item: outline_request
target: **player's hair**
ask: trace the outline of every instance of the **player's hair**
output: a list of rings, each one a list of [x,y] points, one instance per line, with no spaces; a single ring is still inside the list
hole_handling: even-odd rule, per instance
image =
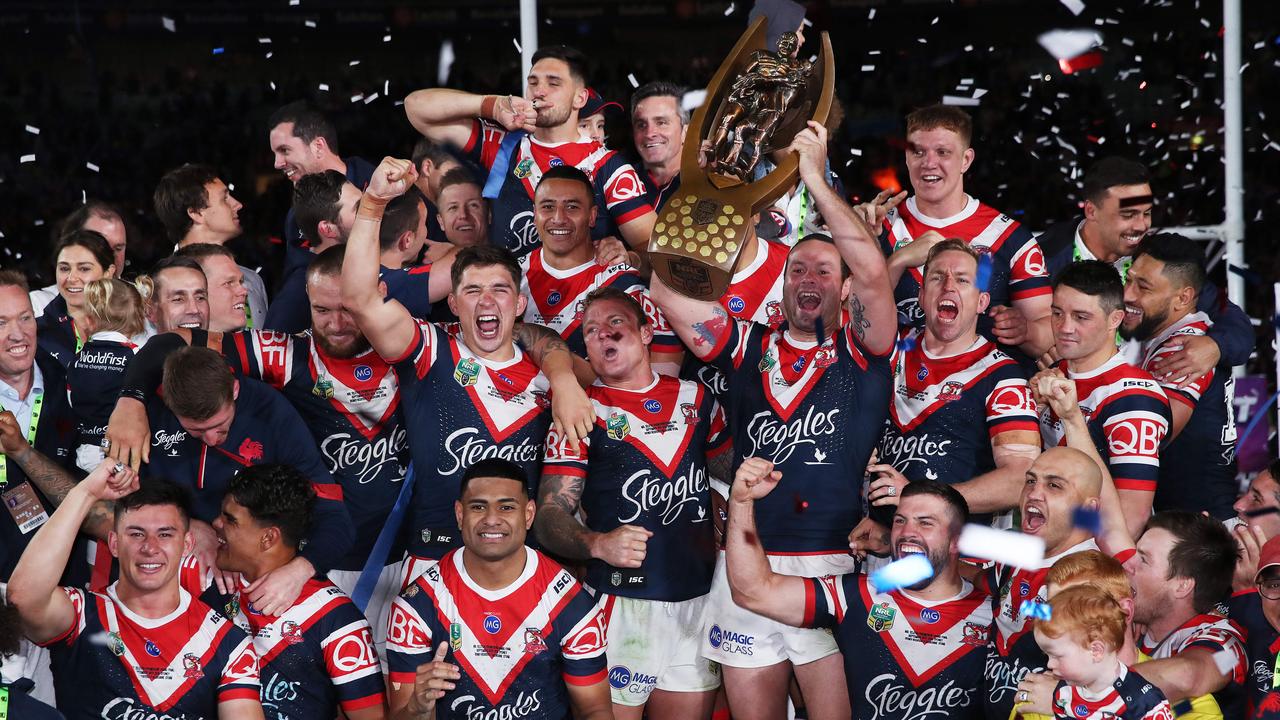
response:
[[[1086,550],[1067,555],[1054,562],[1046,576],[1046,583],[1054,585],[1060,590],[1072,586],[1088,584],[1098,588],[1118,602],[1124,599],[1132,599],[1132,589],[1128,576],[1120,562],[1114,558],[1097,550]]]
[[[1169,553],[1167,579],[1185,578],[1194,580],[1193,607],[1197,613],[1207,613],[1230,592],[1232,576],[1238,555],[1238,547],[1231,534],[1219,520],[1190,512],[1169,510],[1154,514],[1147,523],[1146,532],[1156,529],[1162,529],[1174,536],[1174,543]]]
[[[309,531],[316,496],[310,480],[293,466],[283,464],[270,463],[243,468],[232,477],[227,493],[239,504],[247,509],[251,517],[264,527],[277,527],[286,546],[296,550]]]
[[[690,118],[690,113],[682,105],[682,99],[685,91],[680,85],[667,81],[652,81],[639,87],[632,95],[630,103],[630,114],[634,116],[638,105],[641,101],[653,97],[672,97],[675,101],[678,116],[682,125],[688,125]]]
[[[468,269],[474,267],[500,266],[509,272],[516,288],[520,288],[522,277],[522,271],[518,262],[508,249],[491,245],[475,245],[460,249],[457,253],[451,271],[451,289],[456,292],[461,283],[464,272]]]
[[[1270,462],[1265,470],[1270,474],[1274,482],[1280,485],[1280,459],[1275,459]],[[1272,495],[1278,504],[1280,504],[1280,488]],[[1,279],[0,286],[5,284]]]
[[[188,488],[165,478],[144,476],[139,479],[139,485],[137,490],[115,501],[114,506],[114,522],[117,526],[126,512],[146,506],[172,506],[177,508],[183,520],[184,529],[189,526],[189,521],[193,514],[192,497]]]
[[[212,257],[225,257],[235,261],[235,254],[226,246],[214,243],[193,243],[175,251],[176,256],[194,260],[198,263],[202,260]]]
[[[54,246],[52,253],[52,258],[56,268],[57,260],[62,251],[70,247],[81,247],[88,251],[104,272],[114,265],[114,254],[104,236],[97,231],[78,229],[61,236]]]
[[[1123,286],[1119,274],[1111,264],[1097,260],[1081,260],[1068,265],[1053,282],[1054,291],[1063,285],[1098,299],[1099,305],[1105,314],[1124,309]]]
[[[90,199],[71,212],[59,224],[56,231],[57,238],[63,236],[74,230],[84,229],[84,225],[92,218],[115,219],[124,224],[125,220],[122,212],[115,205],[105,201],[94,199]]]
[[[190,230],[193,223],[188,211],[206,209],[209,205],[209,197],[205,186],[220,178],[214,169],[206,165],[186,163],[165,173],[161,178],[153,194],[153,203],[156,214],[163,225],[170,240],[178,243]]]
[[[925,495],[937,497],[944,501],[948,507],[950,518],[950,529],[953,534],[958,534],[968,521],[970,513],[967,501],[953,486],[937,481],[924,479],[909,482],[904,488],[901,494],[901,499],[919,495]]]
[[[429,160],[435,165],[441,165],[451,162],[458,162],[457,158],[442,144],[434,142],[422,136],[415,144],[410,157],[411,161],[419,173],[423,173],[423,162]]]
[[[461,480],[458,495],[459,499],[465,495],[467,487],[473,479],[482,478],[500,478],[514,481],[519,484],[524,498],[529,498],[526,473],[520,466],[509,460],[495,457],[480,460],[468,467]]]
[[[786,266],[789,266],[790,256],[804,243],[812,241],[825,243],[835,248],[837,247],[832,237],[826,234],[814,232],[800,238],[788,251]],[[847,265],[843,262],[843,257],[837,253],[840,258],[841,276],[842,280],[849,277],[851,272]]]
[[[582,184],[585,189],[590,202],[594,203],[594,188],[590,179],[580,168],[565,164],[550,168],[543,175],[538,185],[539,189],[548,180],[557,179],[574,181]],[[536,197],[537,188],[535,188]]]
[[[334,126],[325,115],[307,101],[299,100],[283,106],[271,114],[268,119],[268,128],[273,129],[284,122],[293,123],[292,135],[308,144],[318,137],[323,137],[329,149],[334,154],[339,154],[337,133]]]
[[[930,249],[923,267],[923,275],[927,276],[930,265],[935,258],[945,252],[959,252],[969,256],[973,259],[975,263],[981,263],[980,255],[975,249],[962,239],[956,238],[947,238],[937,243]]]
[[[12,286],[20,288],[23,292],[29,292],[29,284],[24,273],[15,269],[10,268],[8,269],[0,269],[0,287],[5,287]]]
[[[597,302],[610,300],[622,303],[628,313],[634,317],[639,328],[649,324],[649,320],[639,302],[632,296],[618,288],[605,286],[594,289],[584,299],[582,309],[582,317],[584,317],[591,306]]]
[[[343,186],[347,184],[347,179],[343,173],[331,169],[302,176],[294,186],[292,199],[296,222],[303,237],[312,242],[319,242],[319,222],[338,223],[341,210],[341,198]]]
[[[0,596],[0,661],[21,652],[21,641],[23,634],[20,614],[17,607],[8,602],[6,598]]]
[[[438,192],[443,193],[444,189],[456,185],[468,184],[482,189],[483,186],[480,180],[466,166],[461,165],[451,169],[442,176],[439,186]]]
[[[590,85],[590,68],[587,56],[575,48],[565,45],[553,45],[539,48],[532,57],[531,66],[546,58],[558,59],[565,62],[569,69],[570,74],[576,81],[585,86]]]
[[[164,362],[162,385],[165,405],[177,416],[198,421],[207,420],[229,403],[234,401],[235,380],[224,357],[218,352],[206,347],[184,347],[169,355]]]
[[[141,334],[145,328],[143,299],[132,283],[113,278],[102,278],[88,283],[85,288],[85,304],[88,315],[93,319],[95,332],[106,331],[114,331],[130,337]]]
[[[906,116],[906,131],[908,136],[917,131],[927,131],[941,128],[954,132],[959,136],[963,146],[967,147],[971,146],[973,125],[971,117],[964,111],[956,107],[939,104],[935,104],[915,110]]]
[[[195,259],[185,256],[171,255],[161,259],[153,266],[149,275],[140,276],[135,280],[135,284],[142,298],[149,303],[153,301],[161,294],[162,280],[162,272],[177,268],[194,270],[204,277],[203,269]]]
[[[327,277],[337,277],[341,275],[345,251],[345,247],[341,245],[335,245],[314,256],[310,261],[307,268],[308,276]]]
[[[1084,174],[1082,186],[1082,194],[1085,199],[1097,205],[1101,204],[1112,186],[1150,185],[1150,174],[1146,166],[1133,160],[1118,156],[1107,156],[1096,161]]]
[[[1112,653],[1123,647],[1127,625],[1126,615],[1117,601],[1101,588],[1090,584],[1072,586],[1058,592],[1050,602],[1052,610],[1050,620],[1036,620],[1035,628],[1051,639],[1067,635],[1085,648],[1095,641],[1101,641]]]
[[[1176,233],[1158,233],[1146,237],[1138,244],[1133,257],[1134,261],[1143,254],[1163,263],[1162,274],[1174,282],[1175,287],[1190,287],[1199,295],[1206,278],[1201,248],[1195,241]]]
[[[384,210],[379,230],[379,247],[381,251],[387,251],[395,247],[399,239],[405,232],[415,232],[425,210],[422,204],[424,198],[416,188],[410,188],[410,191],[391,199]]]

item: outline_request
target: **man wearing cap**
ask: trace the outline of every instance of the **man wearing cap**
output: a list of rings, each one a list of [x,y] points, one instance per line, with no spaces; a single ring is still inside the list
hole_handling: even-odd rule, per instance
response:
[[[606,126],[608,117],[613,116],[622,111],[621,104],[611,101],[606,101],[595,89],[587,88],[588,98],[586,103],[579,112],[578,119],[578,128],[581,136],[585,136],[602,145],[606,145]]]
[[[1252,587],[1235,593],[1228,603],[1229,617],[1245,631],[1247,639],[1248,671],[1245,683],[1246,700],[1249,718],[1254,716],[1273,686],[1274,675],[1273,670],[1277,654],[1277,642],[1280,638],[1280,538],[1272,538],[1262,546],[1258,570],[1254,577]]]

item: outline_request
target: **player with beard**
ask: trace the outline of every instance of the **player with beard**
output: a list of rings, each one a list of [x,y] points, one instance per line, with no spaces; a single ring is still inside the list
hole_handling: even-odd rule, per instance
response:
[[[533,483],[540,474],[545,437],[553,416],[547,394],[554,384],[557,425],[575,438],[588,431],[594,412],[576,380],[568,352],[555,332],[522,324],[520,335],[528,354],[515,345],[515,323],[524,310],[525,299],[519,293],[521,271],[511,253],[485,245],[460,250],[451,269],[452,289],[447,302],[461,320],[456,329],[417,321],[397,302],[385,302],[377,289],[378,253],[376,240],[385,204],[411,187],[417,173],[409,161],[385,158],[377,169],[364,196],[351,237],[347,243],[341,281],[341,301],[377,354],[393,367],[401,389],[401,403],[407,425],[409,450],[418,478],[407,515],[410,535],[406,582],[458,544],[458,530],[451,513],[464,470],[482,458],[503,457],[523,467]]]
[[[977,286],[980,256],[963,240],[949,239],[933,246],[925,263],[919,301],[926,321],[923,330],[906,329],[892,359],[895,389],[877,463],[868,467],[873,476],[867,497],[873,507],[894,505],[908,483],[928,478],[956,486],[973,512],[985,514],[974,521],[989,522],[991,513],[1014,508],[1028,468],[1040,451],[1039,425],[1028,382],[1018,364],[977,332],[978,319],[991,297]]]
[[[1204,510],[1220,520],[1235,514],[1230,504],[1237,490],[1235,452],[1236,433],[1233,408],[1234,384],[1229,368],[1220,367],[1193,378],[1176,378],[1159,381],[1170,399],[1171,419],[1168,445],[1161,450],[1159,475],[1153,505],[1155,510],[1178,509],[1197,512]],[[1125,314],[1119,333],[1129,341],[1120,352],[1142,369],[1152,373],[1157,361],[1179,350],[1188,338],[1204,337],[1212,325],[1207,315],[1196,310],[1198,296],[1204,284],[1203,254],[1198,244],[1180,235],[1161,233],[1146,238],[1136,249],[1124,289]]]
[[[645,196],[645,187],[635,169],[620,156],[599,143],[579,139],[578,114],[588,98],[587,58],[578,51],[564,46],[542,47],[535,53],[527,81],[526,97],[478,95],[442,88],[415,91],[405,99],[405,111],[414,128],[432,141],[459,147],[472,161],[489,170],[492,181],[501,183],[494,199],[491,242],[521,257],[537,246],[539,239],[533,220],[533,196],[544,172],[556,166],[571,165],[585,172],[591,179],[598,214],[591,233],[594,240],[610,236],[621,237],[631,250],[644,257],[656,217]]]
[[[1170,411],[1166,393],[1149,373],[1125,361],[1116,346],[1116,335],[1124,316],[1123,288],[1113,267],[1098,260],[1075,262],[1054,281],[1052,323],[1056,349],[1062,361],[1032,378],[1032,391],[1037,391],[1038,379],[1049,375],[1073,380],[1082,411],[1099,454],[1106,460],[1119,495],[1130,535],[1137,536],[1150,514],[1162,462],[1159,454],[1169,429]],[[1041,434],[1046,447],[1066,444],[1064,424],[1054,411],[1038,397]]]
[[[595,427],[583,442],[570,446],[553,430],[548,436],[536,529],[544,547],[567,560],[588,563],[584,582],[596,592],[608,624],[610,676],[615,717],[639,719],[646,711],[652,717],[709,718],[720,679],[710,660],[700,657],[700,624],[716,558],[709,477],[727,478],[730,458],[723,410],[698,382],[658,375],[648,360],[653,331],[639,303],[627,292],[607,287],[592,291],[584,301],[583,330],[592,369],[599,378],[588,390],[596,411]]]
[[[933,576],[908,587],[880,592],[864,574],[852,573],[816,578],[794,577],[773,572],[756,539],[754,502],[774,491],[784,475],[762,458],[747,458],[738,469],[731,494],[726,549],[728,572],[735,603],[779,621],[800,626],[833,628],[842,653],[850,703],[858,720],[906,720],[936,715],[959,719],[984,717],[981,699],[982,671],[994,612],[988,595],[959,574],[958,537],[968,517],[967,503],[954,488],[927,479],[910,483],[904,491],[894,516],[890,540],[893,560],[923,553],[933,568]],[[734,638],[722,633],[721,642],[732,642]]]
[[[783,489],[762,500],[759,522],[761,540],[775,572],[811,577],[852,572],[854,562],[847,549],[847,534],[861,516],[861,479],[888,409],[890,377],[887,359],[894,342],[896,321],[887,270],[870,228],[825,183],[826,129],[816,122],[794,138],[789,151],[799,153],[800,178],[809,186],[832,234],[806,236],[790,250],[783,289],[784,324],[780,328],[734,320],[719,303],[696,301],[676,293],[655,276],[650,294],[696,357],[713,364],[729,379],[726,407],[733,436],[735,465],[754,455],[773,461],[787,477]],[[724,572],[718,568],[703,625],[703,654],[723,665],[726,689],[735,718],[775,718],[785,713],[788,682],[794,665],[812,719],[848,717],[850,710],[836,643],[826,631],[791,627],[733,605]],[[709,645],[711,626],[754,642]],[[841,309],[854,296],[847,322],[841,324]]]

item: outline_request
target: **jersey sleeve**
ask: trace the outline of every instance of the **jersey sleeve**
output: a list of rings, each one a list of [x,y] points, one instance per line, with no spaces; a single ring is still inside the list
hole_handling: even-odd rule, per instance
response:
[[[1167,401],[1157,394],[1136,390],[1112,402],[1113,408],[1102,424],[1102,431],[1105,438],[1108,465],[1118,489],[1154,492],[1159,474],[1159,451],[1170,428],[1170,414]],[[1129,381],[1150,384],[1156,393],[1160,390],[1153,380]]]
[[[347,712],[382,703],[384,689],[380,662],[376,652],[370,626],[353,604],[343,604],[334,610],[331,615],[338,626],[321,641],[326,670],[334,686],[341,708]]]
[[[1211,369],[1184,387],[1180,387],[1178,382],[1173,378],[1162,380],[1157,379],[1171,401],[1177,401],[1193,409],[1203,395],[1211,385],[1215,374],[1215,369]],[[1162,343],[1146,364],[1150,365],[1181,350],[1180,340],[1188,335],[1175,335]]]
[[[564,634],[560,644],[560,650],[563,661],[563,678],[567,683],[580,686],[596,684],[606,678],[607,667],[605,651],[607,644],[606,636],[607,621],[603,611],[591,598],[583,588],[577,587],[576,593],[556,620],[558,626],[561,622],[569,628]]]
[[[283,332],[272,330],[248,330],[229,334],[223,337],[223,353],[235,373],[260,380],[277,389],[282,388],[292,375],[292,336]]]
[[[1015,364],[1011,363],[998,370],[996,382],[985,403],[986,420],[989,436],[994,439],[1000,433],[1024,430],[1039,433],[1037,409],[1028,381],[1023,377]]]
[[[751,342],[759,340],[752,331],[757,327],[749,321],[731,319],[727,319],[727,328],[723,331],[706,360],[707,363],[713,365],[727,376],[730,375],[742,365]]]
[[[833,628],[839,625],[844,619],[848,609],[845,582],[846,575],[835,576],[830,575],[821,577],[803,578],[805,585],[805,609],[802,627],[811,628],[827,627]],[[856,592],[856,588],[850,591]]]
[[[57,644],[73,645],[80,636],[85,627],[85,621],[86,603],[88,599],[86,591],[78,588],[63,586],[59,589],[65,593],[71,603],[73,610],[73,618],[69,627],[61,634],[45,642],[38,644],[44,647],[50,647]]]
[[[1005,241],[1005,245],[1011,246],[1009,289],[1010,300],[1014,302],[1035,297],[1051,295],[1052,289],[1044,255],[1038,242],[1025,227],[1018,225]]]
[[[1218,668],[1223,670],[1223,674],[1229,676],[1232,683],[1242,683],[1246,680],[1249,664],[1243,634],[1238,625],[1231,621],[1224,619],[1215,623],[1203,625],[1185,639],[1178,649],[1179,652],[1194,648],[1205,648],[1214,654],[1214,661]]]
[[[732,449],[732,433],[728,430],[727,417],[722,405],[713,398],[710,403],[711,424],[708,431],[706,443],[706,454],[708,458],[715,457]]]
[[[1127,707],[1124,715],[1126,719],[1131,717],[1135,720],[1171,720],[1175,717],[1172,707],[1164,693],[1154,684],[1145,679],[1137,670],[1130,668],[1128,672],[1129,685],[1137,690],[1132,699],[1125,697]]]
[[[590,443],[590,433],[576,445],[571,444],[553,425],[548,430],[544,450],[543,475],[563,475],[580,478],[586,478]]]
[[[382,268],[381,278],[387,287],[387,296],[385,301],[396,300],[417,320],[427,320],[431,314],[432,305],[430,301],[430,264],[407,268]]]
[[[645,186],[636,170],[617,153],[611,153],[596,171],[594,181],[598,193],[603,197],[607,211],[619,227],[624,224],[654,211],[647,198]]]
[[[245,635],[231,653],[220,677],[217,692],[219,702],[242,699],[259,700],[261,689],[259,659],[250,638]]]
[[[478,164],[486,169],[490,169],[493,165],[502,142],[507,133],[503,128],[490,121],[477,118],[473,122],[470,136],[466,144],[463,148],[463,153],[473,162]]]
[[[417,334],[400,357],[385,358],[396,370],[402,384],[408,380],[425,378],[434,363],[443,343],[439,330],[433,323],[417,322]]]
[[[429,661],[433,653],[431,628],[424,618],[424,614],[433,612],[427,593],[419,591],[408,597],[403,593],[394,599],[389,616],[386,650],[388,666],[388,677],[390,681],[403,684],[413,684],[418,665]],[[417,586],[411,584],[410,591]]]

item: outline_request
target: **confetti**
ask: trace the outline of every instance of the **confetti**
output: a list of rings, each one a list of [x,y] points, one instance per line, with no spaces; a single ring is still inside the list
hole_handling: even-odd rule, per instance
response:
[[[1081,0],[1059,0],[1063,5],[1075,15],[1079,16],[1085,8],[1085,3]]]
[[[855,156],[862,157],[862,150],[857,148],[850,148],[850,154]]]
[[[320,83],[317,88],[321,91],[325,91],[325,92],[329,91],[329,85],[326,83]]]
[[[300,0],[290,0],[289,5],[292,6],[297,6],[300,4]]]
[[[681,99],[681,106],[682,110],[689,112],[699,107],[705,102],[706,94],[706,89],[694,90],[684,93]]]
[[[446,39],[442,44],[440,48],[437,69],[437,84],[442,87],[447,85],[448,78],[453,64],[455,60],[455,52],[451,40]]]
[[[350,102],[353,103],[363,100],[364,96],[363,94],[357,94],[350,97]]]
[[[36,154],[28,154],[20,157],[20,164],[30,163],[35,162],[36,158]]]
[[[993,261],[990,253],[982,253],[979,258],[975,280],[975,284],[981,292],[987,292],[991,278]]]
[[[633,88],[638,88],[639,84],[634,74],[629,73],[626,77]]]
[[[735,2],[730,2],[724,13],[726,17],[731,15],[735,10]]]
[[[1098,510],[1082,506],[1076,508],[1073,512],[1073,526],[1087,530],[1093,535],[1101,534],[1102,528],[1101,516]]]
[[[165,30],[171,32],[176,32],[176,25],[173,19],[168,17],[162,16],[162,25]]]
[[[317,23],[312,20],[307,20],[303,23],[306,27],[314,29],[317,27]]]
[[[365,97],[364,104],[368,105],[380,96],[376,93]]]
[[[924,554],[914,553],[884,566],[872,573],[870,580],[877,592],[883,593],[914,585],[933,576],[934,572],[931,564]]]
[[[1074,30],[1056,29],[1037,35],[1037,41],[1050,55],[1059,60],[1074,58],[1090,51],[1103,43],[1103,38],[1101,34],[1092,30]]]
[[[259,44],[271,44],[272,42],[271,38],[267,37],[259,37],[258,40]]]
[[[353,67],[357,66],[361,64],[361,60],[353,60],[349,62],[349,67]]]
[[[987,526],[967,524],[962,531],[959,541],[959,552],[966,556],[996,561],[1006,565],[1029,569],[1039,568],[1044,562],[1044,541],[1041,537],[999,530]]]
[[[875,65],[861,65],[861,71],[866,72],[873,72],[875,69]]]
[[[979,106],[980,102],[976,99],[967,97],[950,95],[943,95],[942,100],[942,105],[955,106]]]
[[[25,125],[25,131],[32,134],[38,136],[41,132],[39,128],[29,125]]]
[[[870,8],[867,20],[873,20],[876,14],[876,8]]]
[[[86,162],[86,168],[94,172],[100,172],[99,166],[91,162]]]
[[[1051,606],[1046,603],[1042,603],[1031,600],[1024,600],[1021,605],[1019,611],[1019,618],[1022,619],[1030,618],[1036,620],[1050,621],[1052,616]]]
[[[518,53],[522,54],[522,47],[517,38],[513,38],[513,43],[517,52]]]
[[[383,36],[382,41],[385,43],[389,43],[393,37],[389,34],[387,34]]]
[[[212,55],[219,55],[224,54],[226,48],[220,47],[216,47],[212,49]]]

